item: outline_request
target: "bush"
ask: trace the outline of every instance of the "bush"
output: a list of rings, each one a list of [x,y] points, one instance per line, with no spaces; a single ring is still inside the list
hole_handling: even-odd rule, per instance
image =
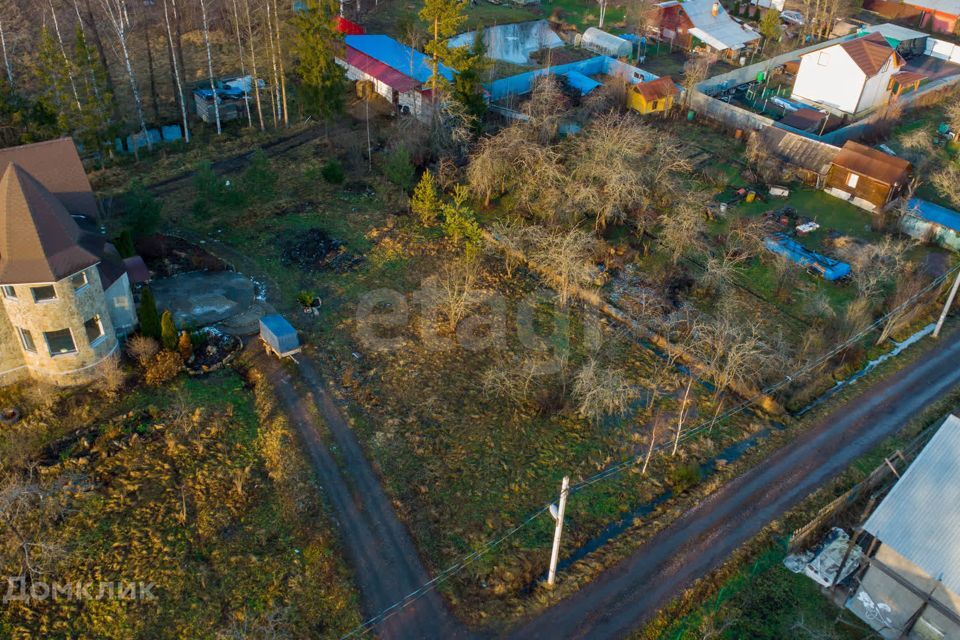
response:
[[[132,234],[129,230],[125,230],[114,240],[114,244],[118,252],[122,258],[128,258],[133,256],[136,254],[136,250],[134,246]]]
[[[109,402],[115,400],[125,381],[125,376],[118,356],[112,355],[102,362],[98,369],[98,377],[93,387]]]
[[[172,351],[160,351],[151,362],[145,374],[145,382],[149,385],[158,386],[167,382],[175,378],[183,368],[183,360],[178,352]]]
[[[314,293],[307,291],[300,291],[297,296],[297,300],[301,305],[302,307],[307,308],[312,306],[316,296]]]
[[[259,148],[253,155],[241,181],[241,190],[246,198],[255,201],[268,201],[274,198],[277,179],[277,175],[271,168],[270,162],[263,150]]]
[[[320,173],[322,177],[327,183],[334,184],[340,184],[344,182],[345,176],[342,165],[337,160],[328,160],[321,169]]]
[[[415,175],[415,169],[410,159],[410,155],[407,149],[401,146],[394,149],[387,156],[383,169],[384,176],[391,182],[401,188],[404,192],[408,192],[412,188]]]
[[[161,342],[164,348],[169,351],[175,351],[178,346],[178,333],[172,313],[168,310],[163,312],[160,323],[161,325]]]
[[[190,333],[186,331],[182,331],[180,334],[177,347],[179,354],[184,362],[188,362],[193,354],[193,344]]]
[[[140,306],[138,311],[140,326],[141,335],[158,340],[161,336],[161,328],[160,319],[156,305],[155,299],[150,289],[146,287],[142,290]]]
[[[701,480],[701,471],[699,465],[694,462],[689,463],[671,468],[668,475],[670,483],[673,487],[674,494],[678,494],[698,484]]]
[[[155,355],[159,352],[160,346],[156,339],[143,335],[138,334],[131,337],[127,342],[127,351],[128,355],[137,361],[140,366],[146,368]]]
[[[146,188],[141,181],[135,180],[123,196],[123,203],[127,223],[133,236],[137,237],[153,233],[159,224],[162,205]]]

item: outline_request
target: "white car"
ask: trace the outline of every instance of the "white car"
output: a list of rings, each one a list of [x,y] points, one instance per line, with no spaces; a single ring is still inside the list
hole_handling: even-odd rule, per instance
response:
[[[780,19],[785,22],[801,26],[804,24],[804,20],[803,15],[799,12],[790,10],[786,10],[781,12]]]

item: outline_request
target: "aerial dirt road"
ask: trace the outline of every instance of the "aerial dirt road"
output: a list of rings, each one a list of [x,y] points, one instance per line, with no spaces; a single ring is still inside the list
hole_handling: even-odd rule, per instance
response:
[[[375,616],[428,581],[429,576],[422,564],[407,530],[398,519],[373,470],[365,459],[359,444],[327,390],[308,356],[297,356],[300,378],[307,390],[303,392],[295,386],[292,376],[278,359],[268,356],[257,341],[251,341],[247,350],[254,367],[266,376],[274,388],[291,426],[298,434],[314,469],[341,536],[341,544],[350,563],[360,595],[365,617]],[[372,636],[393,640],[413,640],[462,637],[467,633],[448,611],[440,595],[433,590],[379,624],[371,634],[358,634],[358,638]],[[315,406],[326,424],[319,423],[311,409],[311,404]],[[335,452],[340,463],[334,459],[331,449]]]
[[[583,589],[508,633],[508,637],[519,639],[540,638],[588,638],[592,640],[623,638],[698,578],[720,565],[733,551],[768,524],[887,437],[900,429],[906,422],[960,383],[960,330],[941,336],[942,346],[820,419],[815,425],[753,469],[722,487],[719,491],[651,539],[622,562],[599,576]]]

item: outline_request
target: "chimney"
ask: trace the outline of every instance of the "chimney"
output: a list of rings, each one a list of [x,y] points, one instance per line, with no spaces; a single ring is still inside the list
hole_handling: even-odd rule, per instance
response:
[[[712,16],[717,17],[719,12],[719,8],[720,4],[718,0],[713,2],[712,9]]]

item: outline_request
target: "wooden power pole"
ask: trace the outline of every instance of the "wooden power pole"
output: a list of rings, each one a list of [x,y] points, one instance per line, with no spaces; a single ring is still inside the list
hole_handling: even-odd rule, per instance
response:
[[[547,583],[550,586],[554,585],[559,554],[563,525],[564,513],[567,499],[569,492],[569,476],[563,476],[561,491],[556,514],[556,524]]]
[[[943,310],[939,318],[933,334],[934,339],[938,337],[948,313],[960,288],[960,273],[959,271],[949,294]]]

